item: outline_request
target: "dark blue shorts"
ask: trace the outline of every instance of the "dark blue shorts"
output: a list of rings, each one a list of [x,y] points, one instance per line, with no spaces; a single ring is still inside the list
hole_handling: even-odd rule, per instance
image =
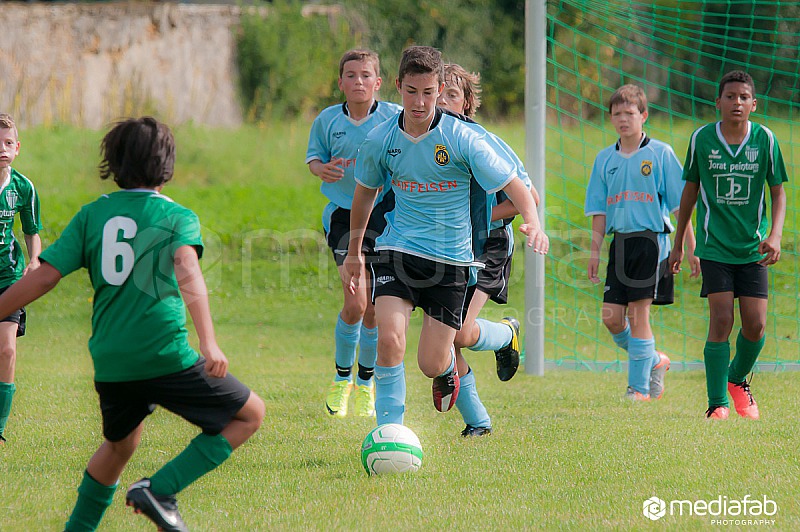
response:
[[[741,296],[768,299],[769,284],[768,277],[768,267],[757,262],[742,264],[731,264],[702,259],[700,263],[702,275],[701,297],[707,297],[710,293],[733,292],[735,298]]]
[[[373,284],[372,297],[373,303],[379,296],[394,296],[411,302],[414,308],[419,307],[429,316],[459,331],[462,324],[462,315],[466,302],[467,285],[469,274],[468,267],[443,263],[404,253],[392,251],[379,251],[378,261],[370,264]]]
[[[506,227],[501,227],[492,230],[484,244],[484,252],[477,261],[484,263],[485,267],[477,271],[477,284],[476,289],[489,295],[491,300],[499,304],[506,304],[508,300],[508,284],[511,271],[512,257],[509,252],[510,242]]]
[[[4,318],[0,319],[0,322],[12,322],[18,325],[16,336],[20,337],[25,335],[26,327],[26,311],[24,307],[23,307],[13,312],[9,315]],[[0,289],[0,294],[1,294],[13,285],[9,285]]]
[[[229,373],[223,378],[210,377],[205,371],[205,359],[201,356],[197,363],[183,371],[151,379],[117,382],[95,382],[95,388],[99,395],[103,424],[103,433],[106,439],[113,442],[123,440],[159,405],[201,428],[205,434],[218,435],[244,405],[250,396],[250,390]]]
[[[643,231],[634,233],[616,233],[610,247],[603,302],[627,306],[631,302],[653,298],[653,305],[666,305],[674,303],[674,279],[666,259],[659,261],[660,250],[657,233],[650,231]]]
[[[327,243],[333,254],[337,266],[342,266],[346,257],[350,242],[350,220],[351,210],[339,207],[332,212],[328,224],[329,228],[325,236]],[[386,226],[385,214],[394,209],[394,194],[390,192],[379,203],[375,205],[371,213],[366,229],[362,244],[362,252],[364,253],[366,262],[370,262],[376,258],[374,247],[376,238],[382,234]]]

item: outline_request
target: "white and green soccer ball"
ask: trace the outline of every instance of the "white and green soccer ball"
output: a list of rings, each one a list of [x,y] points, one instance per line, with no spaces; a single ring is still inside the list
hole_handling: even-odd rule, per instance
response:
[[[407,427],[399,424],[385,424],[377,427],[368,433],[362,444],[361,451],[361,458],[362,464],[368,474],[411,473],[417,471],[422,465],[423,451],[419,440],[415,433]]]

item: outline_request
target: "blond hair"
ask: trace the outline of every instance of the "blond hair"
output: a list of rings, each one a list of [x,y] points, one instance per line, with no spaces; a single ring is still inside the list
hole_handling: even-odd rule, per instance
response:
[[[640,113],[645,113],[648,109],[647,98],[643,89],[637,85],[627,84],[618,88],[611,96],[608,109],[610,114],[614,105],[636,105]]]
[[[481,104],[480,97],[482,90],[480,86],[480,74],[475,72],[469,72],[459,65],[452,63],[445,65],[444,69],[445,73],[445,83],[454,85],[460,88],[464,95],[464,107],[463,114],[471,118],[473,118]]]
[[[14,119],[9,114],[5,113],[0,113],[0,128],[5,129],[9,129],[13,130],[14,136],[18,138],[18,133],[16,125]]]

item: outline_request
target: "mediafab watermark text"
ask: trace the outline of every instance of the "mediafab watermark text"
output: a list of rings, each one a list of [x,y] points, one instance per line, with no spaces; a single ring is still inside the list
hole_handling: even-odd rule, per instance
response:
[[[762,525],[775,525],[774,517],[778,511],[778,504],[765,495],[757,497],[746,494],[740,499],[721,495],[716,498],[707,500],[700,499],[694,500],[675,499],[668,502],[656,496],[651,497],[643,502],[643,515],[654,522],[667,515],[674,516],[690,516],[711,517],[711,525],[757,526]]]

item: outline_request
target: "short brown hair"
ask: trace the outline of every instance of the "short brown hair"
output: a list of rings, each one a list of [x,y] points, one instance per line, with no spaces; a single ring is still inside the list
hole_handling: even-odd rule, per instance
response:
[[[146,188],[155,188],[168,182],[173,176],[175,157],[175,144],[173,135],[168,126],[151,117],[122,120],[116,123],[103,139],[100,146],[102,158],[99,168],[101,180],[111,176],[121,189]]]
[[[481,104],[480,97],[482,90],[480,86],[480,74],[475,72],[468,72],[464,68],[457,64],[452,63],[444,65],[445,82],[459,87],[462,91],[464,95],[464,108],[463,113],[468,117],[473,118]]]
[[[374,66],[375,72],[378,77],[380,77],[380,63],[378,54],[372,51],[364,49],[353,49],[346,52],[341,58],[339,64],[339,77],[342,77],[345,64],[350,61],[360,61],[370,63]]]
[[[611,96],[608,109],[610,114],[614,105],[621,105],[632,104],[637,106],[638,109],[642,114],[648,110],[648,105],[647,98],[643,89],[637,85],[627,84],[618,88]]]
[[[435,73],[440,84],[444,82],[445,77],[444,72],[444,66],[441,53],[438,49],[428,46],[411,46],[403,51],[401,61],[399,66],[398,79],[401,83],[406,75],[415,74],[424,74]]]
[[[722,77],[719,83],[718,93],[718,97],[721,97],[726,83],[739,82],[749,85],[753,96],[755,96],[755,88],[753,78],[746,72],[739,70],[735,70],[727,73]]]
[[[6,113],[0,113],[0,128],[5,129],[12,129],[14,133],[14,136],[18,138],[18,131],[14,120],[12,116]]]

